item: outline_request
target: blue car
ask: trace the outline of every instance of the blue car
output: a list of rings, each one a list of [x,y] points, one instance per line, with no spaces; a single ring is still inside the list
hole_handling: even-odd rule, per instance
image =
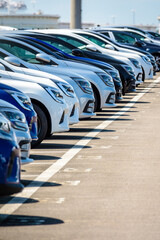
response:
[[[33,108],[32,104],[29,98],[25,94],[18,90],[10,86],[0,83],[0,99],[8,102],[15,106],[22,112],[23,112],[26,118],[30,131],[30,133],[32,140],[36,140],[37,138],[37,117],[36,113]]]
[[[1,114],[0,115],[0,196],[9,195],[20,192],[23,190],[24,186],[21,184],[20,179],[20,150],[16,140],[15,135],[13,129],[12,129],[9,121]]]

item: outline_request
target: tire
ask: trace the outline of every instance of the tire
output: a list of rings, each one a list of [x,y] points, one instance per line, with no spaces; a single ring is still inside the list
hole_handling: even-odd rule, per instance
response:
[[[33,140],[31,143],[31,147],[33,148],[37,146],[43,141],[46,136],[48,128],[48,123],[46,115],[42,109],[42,108],[37,105],[38,104],[33,103],[33,107],[34,109],[37,114],[37,118],[38,132],[38,138],[37,140]]]
[[[94,106],[94,112],[96,112],[98,108],[98,100],[97,95],[94,90],[94,99],[95,97]]]
[[[96,112],[101,111],[100,104],[100,98],[99,93],[96,87],[92,84],[91,85],[92,87],[95,100],[94,103],[94,110],[92,111]]]

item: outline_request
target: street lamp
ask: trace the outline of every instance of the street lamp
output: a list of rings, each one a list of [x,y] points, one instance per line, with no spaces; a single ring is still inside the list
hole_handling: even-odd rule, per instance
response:
[[[133,15],[132,14],[133,20],[133,25],[135,25],[135,14],[136,10],[134,9],[131,10],[131,11]]]
[[[114,15],[111,16],[112,20],[112,24],[115,25],[115,20],[116,16]]]

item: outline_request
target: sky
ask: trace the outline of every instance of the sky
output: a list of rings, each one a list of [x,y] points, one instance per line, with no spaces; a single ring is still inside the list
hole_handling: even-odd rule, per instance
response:
[[[139,24],[148,25],[153,24],[158,26],[158,22],[157,17],[160,16],[160,0],[93,0],[82,0],[82,15],[81,15],[83,23],[91,23],[98,24],[104,26],[107,24],[114,25],[126,25]],[[59,15],[60,17],[59,22],[70,22],[70,8],[71,0],[22,0],[27,6],[27,10],[24,11],[24,13],[31,13],[36,12],[40,10],[45,14]]]

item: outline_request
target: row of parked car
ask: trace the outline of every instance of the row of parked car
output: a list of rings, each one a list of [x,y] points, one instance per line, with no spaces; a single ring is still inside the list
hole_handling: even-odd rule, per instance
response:
[[[148,36],[146,34],[145,39],[137,39],[133,42],[118,41],[119,38],[112,38],[110,32],[115,31],[122,33],[129,30],[126,27],[122,29],[118,28],[100,28],[84,30],[80,29],[66,29],[26,30],[0,31],[0,143],[0,195],[12,194],[20,191],[24,188],[20,180],[20,165],[35,161],[30,158],[30,148],[33,148],[40,144],[45,138],[57,132],[64,132],[69,130],[71,125],[78,123],[81,119],[90,118],[103,108],[115,107],[117,102],[121,101],[126,93],[136,91],[136,87],[147,79],[152,79],[159,69],[159,55],[150,51],[151,47],[144,49],[137,46],[149,44],[159,49],[159,39],[155,41],[151,40],[146,40]],[[127,36],[134,38],[132,34],[127,32]]]

